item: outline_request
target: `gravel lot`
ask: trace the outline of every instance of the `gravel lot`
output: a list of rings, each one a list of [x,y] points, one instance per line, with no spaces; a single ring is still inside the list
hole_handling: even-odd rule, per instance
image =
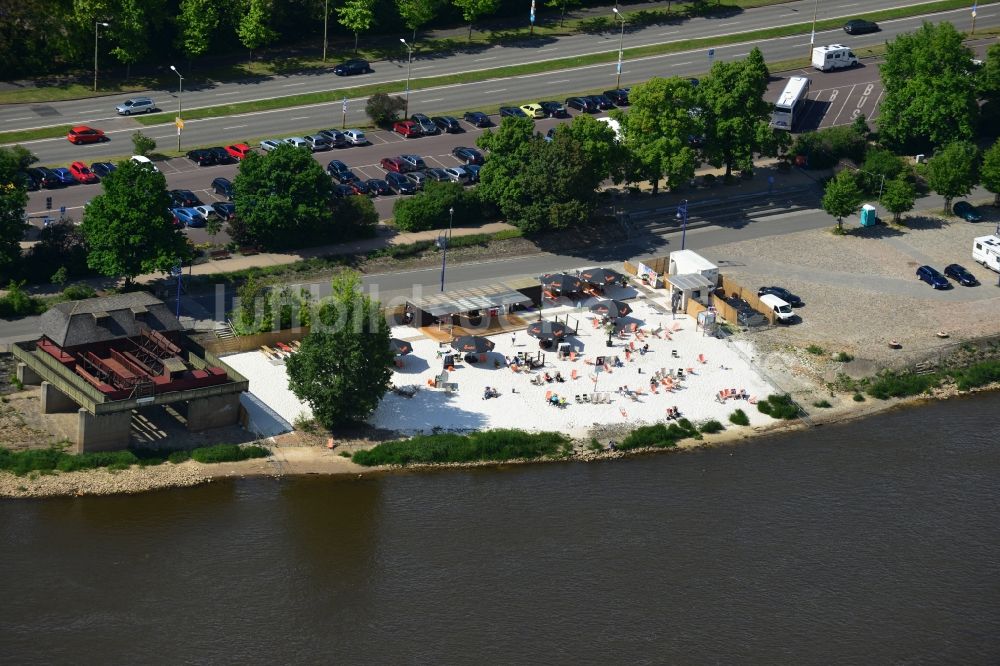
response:
[[[765,330],[750,336],[761,350],[817,345],[832,353],[843,351],[879,367],[915,361],[958,341],[1000,333],[1000,290],[997,286],[998,275],[971,261],[972,238],[992,233],[997,212],[987,208],[988,221],[973,224],[953,218],[946,220],[925,212],[903,220],[905,226],[854,230],[846,236],[836,236],[829,230],[817,230],[715,246],[705,251],[706,256],[719,264],[722,271],[750,289],[772,284],[786,287],[801,297],[806,304],[796,311],[802,320],[792,325]],[[925,263],[942,270],[949,263],[961,263],[975,275],[982,285],[937,291],[915,278],[915,269]],[[889,349],[889,340],[899,341],[902,350]],[[948,339],[938,338],[938,332],[948,332]]]

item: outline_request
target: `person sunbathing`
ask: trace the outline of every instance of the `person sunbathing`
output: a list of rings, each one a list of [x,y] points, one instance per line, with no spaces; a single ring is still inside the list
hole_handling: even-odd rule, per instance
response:
[[[561,372],[557,371],[554,378],[556,382],[560,382],[561,383],[565,381],[565,380],[561,374]]]
[[[553,379],[549,374],[550,373],[546,372],[544,374],[544,378],[545,382],[550,383],[554,380]]]

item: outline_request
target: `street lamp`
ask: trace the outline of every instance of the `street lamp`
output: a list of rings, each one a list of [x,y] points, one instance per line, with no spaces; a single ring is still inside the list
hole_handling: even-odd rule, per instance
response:
[[[620,41],[619,46],[616,83],[616,89],[620,89],[620,83],[623,60],[623,46],[624,28],[626,20],[622,13],[618,9],[616,5],[613,9],[616,19],[621,22]]]
[[[329,15],[328,10],[328,4],[329,0],[324,0],[324,18],[323,41],[323,48],[322,61],[325,63],[327,59],[327,48],[328,44],[327,35],[328,19]]]
[[[412,47],[406,42],[404,38],[400,38],[400,42],[407,48],[408,52],[407,75],[405,95],[404,117],[408,117],[408,102],[409,92],[410,76],[412,60]]]
[[[812,51],[814,47],[816,31],[816,25],[818,10],[818,0],[815,1],[814,8],[814,14],[812,24],[812,28],[810,42],[810,59],[812,56]]]
[[[443,293],[445,284],[446,259],[447,255],[447,247],[450,241],[452,230],[454,207],[449,207],[449,225],[447,235],[439,237],[439,244],[443,251],[442,267],[441,274],[441,285],[440,289]]]
[[[177,126],[177,150],[180,151],[181,145],[182,102],[183,82],[184,78],[176,68],[175,66],[171,65],[169,68],[179,76],[178,109],[176,122]]]
[[[688,200],[683,200],[678,206],[676,216],[676,218],[682,220],[682,239],[681,250],[685,250],[686,234],[686,229],[688,218]]]
[[[98,69],[98,42],[99,26],[109,27],[109,22],[95,21],[95,35],[94,58],[94,81],[93,88],[95,92],[97,91]]]

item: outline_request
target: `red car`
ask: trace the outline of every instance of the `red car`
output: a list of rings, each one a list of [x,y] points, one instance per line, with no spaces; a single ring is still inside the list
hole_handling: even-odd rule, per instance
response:
[[[401,159],[393,157],[394,158],[383,158],[380,163],[381,167],[388,172],[405,173],[407,170],[407,166]]]
[[[417,137],[422,136],[422,131],[419,124],[410,120],[405,120],[403,121],[399,121],[394,124],[392,130],[396,133],[406,138]]]
[[[252,149],[249,145],[242,143],[231,145],[225,147],[225,152],[237,160],[241,160],[251,153]]]
[[[70,129],[67,136],[68,141],[74,144],[94,143],[108,140],[103,131],[85,126],[78,126]]]
[[[72,175],[79,183],[84,184],[96,183],[99,182],[99,178],[87,165],[77,160],[70,165],[69,170]]]

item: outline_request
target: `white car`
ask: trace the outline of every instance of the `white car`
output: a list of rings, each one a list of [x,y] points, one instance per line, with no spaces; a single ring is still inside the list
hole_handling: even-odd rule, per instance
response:
[[[283,142],[276,140],[264,140],[260,142],[261,149],[265,152],[269,152],[275,149],[280,146]]]
[[[291,145],[298,148],[304,148],[308,149],[312,152],[312,145],[303,138],[301,137],[290,137],[283,140],[283,142]]]
[[[158,169],[149,158],[144,156],[138,155],[133,155],[130,159],[134,162],[138,164],[143,166],[147,166],[158,173]]]
[[[364,132],[358,129],[348,129],[343,131],[343,134],[350,144],[355,145],[363,145],[368,143],[368,140]]]
[[[469,174],[464,168],[460,166],[454,167],[446,167],[444,170],[450,181],[462,184],[467,184],[469,181]]]
[[[211,218],[218,217],[218,213],[215,209],[208,205],[199,205],[197,206],[191,207],[196,211],[203,217],[207,220]]]

